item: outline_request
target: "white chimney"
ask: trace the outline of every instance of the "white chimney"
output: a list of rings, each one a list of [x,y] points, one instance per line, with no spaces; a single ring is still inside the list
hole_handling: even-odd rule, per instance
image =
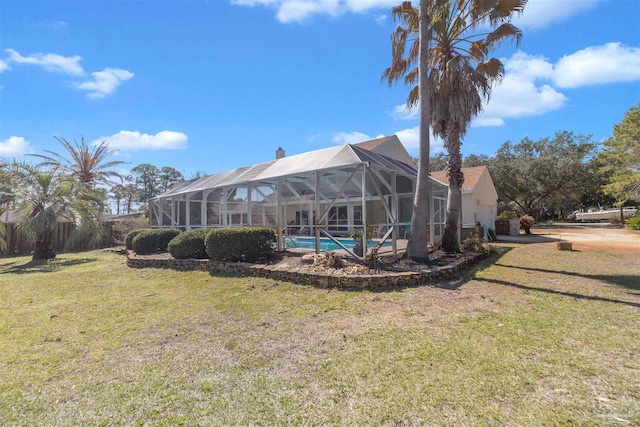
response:
[[[285,152],[282,147],[278,147],[278,149],[276,151],[276,159],[280,159],[285,157]]]

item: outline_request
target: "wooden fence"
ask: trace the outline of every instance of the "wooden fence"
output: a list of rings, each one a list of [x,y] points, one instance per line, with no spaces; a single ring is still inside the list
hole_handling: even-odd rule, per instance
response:
[[[6,243],[6,250],[0,250],[0,256],[29,254],[34,250],[34,245],[24,234],[18,224],[13,223],[5,224],[5,232],[4,239]],[[54,239],[54,249],[57,254],[66,251],[78,251],[91,249],[87,241],[83,242],[74,242],[74,245],[70,244],[69,239],[75,229],[75,225],[70,222],[59,222],[55,230]],[[101,247],[108,247],[112,245],[113,237],[112,228],[110,223],[102,224],[106,229],[106,238]]]

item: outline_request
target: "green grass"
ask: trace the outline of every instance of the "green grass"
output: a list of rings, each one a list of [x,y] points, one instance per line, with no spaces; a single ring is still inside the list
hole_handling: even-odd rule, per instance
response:
[[[443,287],[431,286],[384,292],[346,292],[318,289],[265,279],[212,276],[206,273],[127,268],[123,257],[100,252],[66,254],[49,263],[33,263],[27,258],[0,258],[0,425],[603,425],[640,425],[640,262],[637,255],[560,251],[546,245],[512,245],[499,247],[499,254],[474,270],[472,278]]]

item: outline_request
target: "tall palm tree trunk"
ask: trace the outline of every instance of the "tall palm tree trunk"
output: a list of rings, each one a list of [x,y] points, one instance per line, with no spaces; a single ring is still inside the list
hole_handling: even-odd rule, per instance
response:
[[[54,245],[54,235],[53,230],[45,230],[36,232],[33,256],[32,257],[33,260],[45,260],[54,259],[56,255],[53,247]]]
[[[419,44],[420,49],[419,70],[419,94],[420,116],[418,173],[411,222],[411,230],[407,247],[407,255],[412,259],[424,262],[428,262],[429,224],[429,169],[430,139],[429,120],[430,116],[428,84],[428,59],[430,43],[430,17],[428,12],[429,0],[420,0],[419,9]]]
[[[461,144],[460,139],[460,133],[454,129],[446,133],[447,137],[446,146],[448,153],[448,163],[447,167],[449,183],[445,231],[442,242],[442,248],[445,252],[450,253],[459,252],[460,248],[458,234],[458,228],[460,219],[461,205],[461,187],[464,182],[464,176],[461,170],[462,159],[460,151]]]

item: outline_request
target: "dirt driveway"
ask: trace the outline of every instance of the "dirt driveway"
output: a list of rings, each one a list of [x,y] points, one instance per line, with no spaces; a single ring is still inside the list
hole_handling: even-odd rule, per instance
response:
[[[609,224],[560,224],[560,225],[548,228],[532,228],[532,235],[528,236],[522,234],[518,236],[499,236],[499,240],[527,243],[544,243],[552,245],[559,241],[568,241],[573,243],[573,250],[599,252],[640,253],[640,231],[635,231]]]

